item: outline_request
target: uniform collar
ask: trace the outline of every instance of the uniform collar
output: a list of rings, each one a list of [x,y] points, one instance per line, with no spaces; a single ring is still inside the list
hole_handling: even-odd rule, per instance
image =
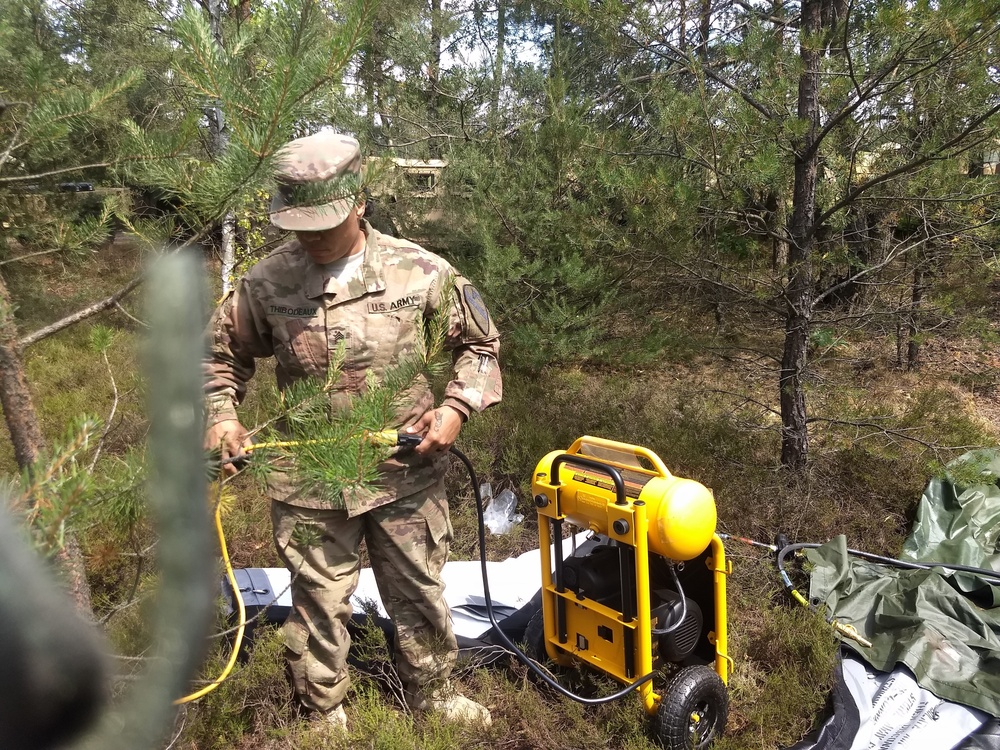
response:
[[[364,257],[360,271],[347,284],[343,290],[334,281],[324,278],[306,254],[306,262],[310,266],[305,283],[305,295],[310,298],[316,298],[328,293],[335,294],[334,300],[337,304],[359,298],[365,295],[384,290],[385,284],[382,257],[379,241],[379,234],[366,220],[363,225],[366,238]]]

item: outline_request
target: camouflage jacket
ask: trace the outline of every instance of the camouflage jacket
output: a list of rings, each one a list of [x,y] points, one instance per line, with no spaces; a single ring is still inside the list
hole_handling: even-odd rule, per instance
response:
[[[237,418],[235,408],[242,400],[258,358],[274,356],[279,390],[304,377],[326,377],[332,355],[343,345],[342,375],[331,397],[332,411],[349,407],[351,395],[363,392],[369,371],[377,377],[423,344],[424,326],[444,302],[450,303],[445,348],[453,351],[453,378],[446,387],[442,404],[453,407],[466,416],[501,401],[502,383],[498,362],[499,335],[478,291],[446,261],[415,244],[378,233],[366,224],[367,241],[362,266],[343,287],[310,259],[295,239],[285,244],[257,263],[216,310],[209,327],[209,353],[205,364],[208,423]],[[344,506],[352,516],[430,487],[442,473],[441,465],[411,454],[389,460],[380,465],[381,479],[376,491],[344,493]],[[287,473],[274,470],[268,483],[273,499],[304,507],[330,507],[328,503],[297,490]],[[428,382],[421,376],[397,416],[397,429],[413,423],[435,405]]]

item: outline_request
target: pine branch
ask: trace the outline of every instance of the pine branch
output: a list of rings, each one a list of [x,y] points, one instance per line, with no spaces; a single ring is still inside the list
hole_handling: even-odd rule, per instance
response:
[[[378,466],[393,453],[394,447],[382,445],[368,436],[396,425],[400,410],[406,407],[411,389],[424,378],[434,376],[444,365],[441,361],[447,336],[453,300],[451,293],[453,281],[443,278],[444,291],[438,303],[438,312],[426,322],[424,339],[419,351],[385,370],[380,379],[369,370],[362,393],[350,397],[350,408],[333,414],[329,411],[328,396],[341,381],[342,356],[333,362],[324,378],[297,381],[278,396],[280,412],[263,426],[254,427],[250,433],[281,445],[255,451],[256,461],[250,463],[257,472],[267,472],[270,463],[294,465],[294,479],[300,489],[339,508],[343,491],[370,491],[380,477]],[[280,422],[284,426],[280,433],[271,426]]]

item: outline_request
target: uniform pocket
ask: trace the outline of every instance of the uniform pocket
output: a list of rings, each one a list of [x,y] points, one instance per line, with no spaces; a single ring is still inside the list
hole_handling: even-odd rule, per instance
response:
[[[363,345],[359,354],[359,363],[362,367],[373,369],[380,377],[386,368],[396,364],[394,354],[400,323],[398,316],[390,314],[370,314],[364,318],[362,339]]]
[[[432,512],[425,517],[427,533],[426,556],[425,560],[428,572],[433,581],[439,581],[442,568],[447,561],[451,542],[453,538],[453,531],[448,515]]]
[[[291,358],[286,369],[302,372],[307,376],[320,377],[326,374],[329,363],[327,335],[325,324],[315,319],[292,319],[284,327],[286,345]]]
[[[451,525],[451,518],[448,512],[448,496],[440,482],[429,489],[427,499],[424,503],[423,511],[424,519],[427,523],[427,536],[435,546],[448,545],[455,537],[455,532]]]
[[[428,503],[428,511],[425,518],[427,526],[428,536],[433,545],[450,544],[454,537],[453,529],[447,509],[446,501],[443,509],[436,504]]]
[[[309,630],[302,624],[288,619],[283,626],[283,635],[286,648],[295,656],[300,657],[307,652],[309,636]]]

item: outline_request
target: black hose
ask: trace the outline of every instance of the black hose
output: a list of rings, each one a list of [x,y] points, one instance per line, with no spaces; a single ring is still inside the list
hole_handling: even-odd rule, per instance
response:
[[[1000,585],[1000,574],[996,570],[962,565],[937,562],[920,563],[902,560],[873,554],[849,548],[846,553],[873,562],[899,568],[928,570],[941,568],[946,570],[971,574],[979,577],[985,582],[996,585]],[[790,580],[784,566],[785,560],[789,554],[804,549],[818,548],[824,545],[817,543],[798,543],[785,545],[777,553],[777,566],[783,581],[787,587],[792,588]]]
[[[661,629],[652,629],[652,635],[657,636],[667,635],[677,630],[684,621],[687,614],[686,598],[682,588],[674,565],[670,563],[669,567],[676,590],[680,597],[681,603],[681,611],[679,616],[673,624]]]
[[[549,676],[513,643],[501,629],[495,617],[489,589],[486,550],[486,540],[483,502],[476,473],[470,460],[458,449],[453,446],[449,449],[466,467],[472,485],[477,506],[479,546],[484,595],[488,617],[499,639],[513,654],[522,663],[548,686],[562,695],[585,705],[598,705],[618,700],[654,677],[655,672],[644,675],[623,689],[608,696],[597,698],[589,698],[578,695],[567,689]]]

